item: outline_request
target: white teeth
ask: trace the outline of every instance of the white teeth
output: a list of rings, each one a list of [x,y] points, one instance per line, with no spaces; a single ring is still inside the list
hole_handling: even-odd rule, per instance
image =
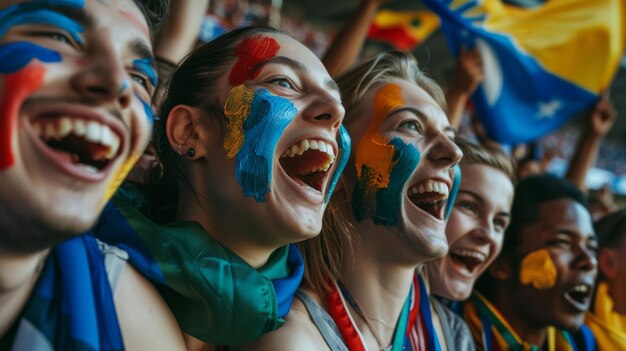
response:
[[[92,143],[96,143],[108,147],[103,156],[107,159],[112,159],[118,152],[120,144],[120,137],[115,133],[108,126],[92,120],[88,121],[66,116],[55,119],[41,119],[31,123],[34,133],[38,136],[47,141],[52,140],[60,140],[72,134],[78,137],[83,138]]]
[[[481,263],[485,261],[487,257],[483,253],[471,250],[463,249],[457,249],[452,251],[452,253],[458,256],[475,258],[476,259]]]
[[[297,155],[301,155],[305,152],[310,149],[319,151],[324,153],[329,156],[326,161],[322,161],[322,163],[310,170],[308,173],[312,173],[318,171],[327,171],[334,162],[335,158],[334,149],[332,145],[320,140],[305,139],[293,145],[281,155],[281,158],[286,157],[293,157]]]
[[[409,195],[419,194],[423,193],[432,192],[438,193],[443,195],[447,198],[449,192],[448,187],[445,183],[438,181],[430,180],[421,183],[413,186],[408,191]]]
[[[45,139],[49,140],[53,139],[57,139],[56,129],[53,123],[46,123],[44,127],[44,131],[43,135]]]
[[[72,122],[69,118],[65,117],[64,117],[59,120],[59,124],[58,133],[59,139],[61,139],[70,134],[72,130]]]
[[[574,288],[574,291],[582,293],[587,293],[589,291],[589,287],[587,285],[581,284],[580,285],[576,285]]]
[[[77,167],[78,167],[85,171],[89,172],[90,173],[98,173],[98,169],[97,168],[92,166],[79,163],[78,162]]]
[[[101,138],[101,133],[102,135],[100,124],[94,121],[90,121],[87,125],[87,130],[86,139],[92,142],[99,142]]]
[[[73,134],[80,137],[85,136],[85,135],[87,131],[86,123],[82,120],[79,119],[74,121],[74,127]]]

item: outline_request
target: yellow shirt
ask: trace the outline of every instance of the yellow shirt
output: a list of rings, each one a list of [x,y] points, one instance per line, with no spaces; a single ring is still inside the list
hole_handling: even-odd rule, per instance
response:
[[[608,293],[608,284],[602,282],[597,289],[593,308],[593,312],[587,313],[586,319],[586,323],[594,334],[599,350],[603,351],[608,350],[613,351],[626,350],[626,316],[613,311],[613,301]]]

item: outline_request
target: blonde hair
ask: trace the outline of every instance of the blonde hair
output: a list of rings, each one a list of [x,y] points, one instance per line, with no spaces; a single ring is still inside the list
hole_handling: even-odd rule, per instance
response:
[[[460,163],[462,168],[466,165],[476,164],[489,166],[503,172],[515,185],[516,164],[515,159],[504,152],[499,146],[481,145],[470,142],[468,139],[461,137],[457,137],[455,141],[457,145],[463,153],[463,157]]]
[[[414,56],[408,52],[396,51],[388,51],[365,60],[345,73],[337,79],[346,112],[344,122],[362,115],[357,107],[365,95],[374,88],[394,80],[405,80],[414,83],[428,93],[445,112],[446,108],[445,96],[440,86],[420,69]],[[330,202],[325,214],[322,233],[318,236],[298,244],[306,266],[303,282],[303,286],[310,289],[323,296],[327,294],[331,288],[330,283],[338,278],[341,267],[342,255],[345,250],[351,250],[351,243],[358,238],[352,225],[343,211],[351,210],[352,206],[348,203],[342,203],[338,201],[350,201],[345,183],[342,178],[343,187],[336,192],[343,192],[344,196],[334,196]]]

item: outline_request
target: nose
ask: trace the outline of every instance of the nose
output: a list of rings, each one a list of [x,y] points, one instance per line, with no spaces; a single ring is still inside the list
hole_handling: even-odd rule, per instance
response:
[[[330,127],[333,129],[338,129],[342,121],[345,114],[345,110],[341,102],[331,95],[324,92],[319,96],[315,96],[311,102],[306,106],[302,112],[302,115],[304,119],[313,123],[320,124]]]
[[[471,232],[471,237],[476,243],[480,245],[484,245],[489,244],[495,241],[495,236],[497,235],[493,226],[490,219],[485,216],[480,217],[476,224],[476,228]]]
[[[427,157],[434,163],[439,165],[443,167],[448,166],[453,166],[459,163],[463,155],[461,149],[451,140],[447,136],[443,134],[439,134],[434,144],[428,152]]]
[[[130,106],[132,102],[132,91],[130,77],[120,59],[113,55],[100,55],[99,57],[91,58],[85,66],[80,68],[70,79],[70,84],[73,90],[83,97],[100,103],[105,102],[115,103],[120,110],[124,110]]]
[[[585,245],[587,244],[583,244],[580,249],[579,255],[576,258],[573,264],[578,270],[585,271],[591,271],[597,269],[598,264],[596,254]]]

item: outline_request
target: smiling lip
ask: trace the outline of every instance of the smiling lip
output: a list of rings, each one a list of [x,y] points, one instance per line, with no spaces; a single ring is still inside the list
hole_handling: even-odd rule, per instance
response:
[[[27,120],[23,125],[29,137],[38,151],[58,169],[70,176],[88,182],[99,182],[107,177],[116,162],[125,151],[128,143],[126,129],[123,123],[116,118],[103,116],[93,111],[93,109],[79,105],[63,105],[53,109],[48,109],[44,111],[36,111],[29,113],[32,117]],[[35,132],[31,123],[40,119],[56,119],[64,116],[69,116],[86,121],[95,121],[108,127],[120,140],[119,148],[116,155],[109,159],[107,163],[103,168],[96,171],[91,170],[87,170],[82,166],[74,163],[60,152],[56,151],[45,143]]]
[[[445,208],[445,201],[447,200],[450,189],[450,182],[440,178],[429,178],[415,182],[411,185],[406,192],[406,196],[411,204],[420,211],[430,216],[439,222],[443,222],[443,215]]]
[[[591,304],[592,290],[593,284],[581,282],[580,283],[572,284],[563,294],[563,298],[567,304],[567,305],[578,312],[585,312],[589,310]]]

